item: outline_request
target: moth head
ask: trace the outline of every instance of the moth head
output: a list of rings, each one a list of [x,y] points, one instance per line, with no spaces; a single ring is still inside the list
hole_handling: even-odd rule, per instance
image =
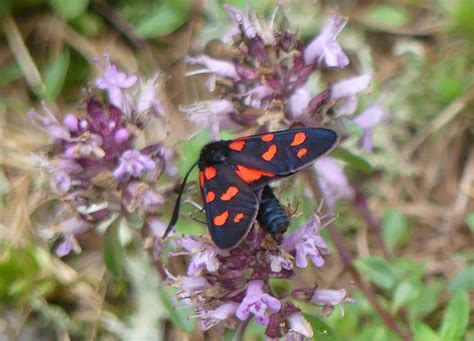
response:
[[[199,163],[201,165],[209,165],[222,163],[227,158],[228,150],[227,143],[224,141],[219,141],[215,142],[212,142],[204,146],[200,154]]]

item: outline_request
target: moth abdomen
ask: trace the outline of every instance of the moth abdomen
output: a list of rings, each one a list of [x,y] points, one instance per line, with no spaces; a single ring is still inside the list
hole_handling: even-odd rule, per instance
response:
[[[282,234],[286,231],[290,223],[289,218],[287,214],[283,208],[278,200],[273,193],[272,189],[268,185],[263,188],[259,208],[259,210],[256,218],[259,223],[266,231],[274,236]]]

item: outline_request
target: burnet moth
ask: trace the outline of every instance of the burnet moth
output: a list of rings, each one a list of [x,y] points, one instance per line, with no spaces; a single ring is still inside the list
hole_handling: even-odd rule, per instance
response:
[[[285,232],[289,224],[289,218],[270,188],[269,183],[295,173],[309,165],[319,157],[328,153],[336,146],[339,138],[335,131],[323,128],[299,128],[242,137],[233,140],[212,142],[203,147],[198,161],[193,165],[184,178],[171,220],[164,237],[169,233],[178,220],[181,197],[188,177],[194,167],[199,166],[199,181],[209,232],[215,244],[222,249],[229,249],[238,245],[256,221],[268,232],[275,236]]]

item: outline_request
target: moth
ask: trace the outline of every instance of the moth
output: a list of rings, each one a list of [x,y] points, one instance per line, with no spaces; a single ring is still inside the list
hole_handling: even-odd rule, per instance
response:
[[[184,178],[171,220],[164,237],[169,233],[178,220],[181,197],[188,177],[195,165],[199,166],[199,182],[209,233],[216,246],[222,249],[230,249],[238,245],[247,234],[256,221],[272,235],[277,235],[285,232],[289,224],[289,218],[268,185],[273,181],[289,176],[308,166],[319,157],[328,153],[338,144],[339,136],[334,130],[322,128],[299,128],[242,137],[232,140],[224,140],[208,143],[201,151],[198,161],[193,165]]]

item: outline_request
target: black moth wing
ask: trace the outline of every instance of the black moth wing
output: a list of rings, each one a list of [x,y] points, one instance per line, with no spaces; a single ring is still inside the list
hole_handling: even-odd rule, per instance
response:
[[[200,176],[201,192],[206,214],[207,223],[210,234],[215,244],[222,249],[229,249],[237,245],[244,238],[256,219],[259,204],[257,196],[251,188],[237,176],[233,167],[226,162],[223,163],[200,167]]]
[[[326,154],[332,150],[336,145],[339,138],[337,133],[331,129],[319,128],[300,128],[268,133],[239,138],[228,142],[228,147],[227,160],[234,166],[242,165],[251,169],[271,173],[278,177],[287,176],[307,166],[317,158]],[[272,180],[272,176],[269,176],[256,182],[246,181],[254,188],[263,186]]]

